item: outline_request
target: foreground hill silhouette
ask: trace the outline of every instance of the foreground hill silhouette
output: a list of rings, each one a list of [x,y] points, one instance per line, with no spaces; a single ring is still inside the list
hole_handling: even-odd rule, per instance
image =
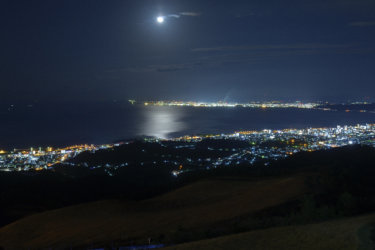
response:
[[[0,241],[5,247],[16,248],[67,247],[108,241],[108,239],[121,240],[124,244],[134,242],[139,244],[146,243],[149,237],[162,241],[179,241],[183,237],[189,237],[189,231],[195,231],[200,234],[218,230],[227,230],[220,227],[220,222],[229,223],[227,221],[259,211],[265,208],[271,207],[297,197],[303,192],[303,177],[290,177],[259,181],[251,181],[247,179],[222,179],[202,181],[187,186],[170,193],[148,200],[134,202],[118,201],[104,201],[70,207],[46,212],[28,217],[4,227],[0,231]],[[274,195],[278,190],[285,190],[281,193]]]
[[[222,249],[241,249],[245,250],[250,249],[258,250],[265,249],[279,249],[292,250],[309,249],[313,250],[317,249],[324,250],[340,249],[341,250],[364,249],[373,249],[374,245],[373,240],[373,231],[374,227],[371,223],[375,221],[375,214],[370,215],[330,221],[321,223],[305,225],[278,227],[266,229],[258,230],[211,239],[187,243],[165,248],[169,250],[175,249],[176,250],[195,249],[199,250]]]
[[[359,146],[309,153],[301,153],[283,161],[275,162],[268,167],[225,168],[207,172],[194,172],[183,186],[175,186],[175,190],[149,198],[130,200],[128,198],[105,200],[62,208],[31,215],[0,228],[0,245],[8,249],[24,249],[145,245],[150,238],[152,243],[171,245],[178,249],[213,249],[221,245],[226,249],[248,249],[249,244],[255,249],[281,249],[280,244],[286,249],[355,249],[360,246],[372,246],[375,205],[375,184],[373,180],[375,173],[375,149]]]

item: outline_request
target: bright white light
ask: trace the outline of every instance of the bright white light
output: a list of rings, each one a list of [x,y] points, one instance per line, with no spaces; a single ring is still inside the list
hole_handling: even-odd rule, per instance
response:
[[[138,134],[141,135],[154,136],[158,138],[162,138],[164,139],[169,138],[170,135],[182,131],[186,128],[185,124],[182,120],[184,116],[182,112],[181,114],[177,109],[172,109],[165,107],[155,107],[149,106],[143,110],[143,114],[145,119],[141,126]]]
[[[157,22],[159,23],[163,23],[164,21],[164,17],[163,16],[159,16],[158,18],[157,16]]]

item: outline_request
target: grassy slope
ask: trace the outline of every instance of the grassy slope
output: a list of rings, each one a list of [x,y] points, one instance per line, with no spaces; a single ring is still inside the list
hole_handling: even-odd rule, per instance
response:
[[[254,231],[211,239],[188,243],[166,248],[169,250],[202,249],[206,250],[215,249],[277,249],[296,250],[303,249],[307,250],[312,249],[325,249],[329,250],[336,249],[344,250],[361,249],[373,249],[374,245],[368,244],[370,227],[366,226],[375,222],[375,214],[370,215],[353,218],[344,219],[309,225],[297,226],[280,227]]]
[[[83,245],[87,245],[98,242],[108,242],[112,240],[124,240],[124,242],[132,240],[136,243],[145,243],[148,237],[157,238],[164,234],[165,239],[169,239],[178,229],[182,227],[188,230],[207,228],[220,222],[242,216],[246,216],[257,211],[280,204],[300,196],[304,191],[304,176],[292,176],[294,177],[268,179],[260,181],[256,181],[248,179],[212,179],[191,184],[170,193],[148,200],[135,202],[113,201],[103,201],[64,208],[33,215],[10,224],[0,229],[0,245],[8,249],[59,247],[65,247]]]

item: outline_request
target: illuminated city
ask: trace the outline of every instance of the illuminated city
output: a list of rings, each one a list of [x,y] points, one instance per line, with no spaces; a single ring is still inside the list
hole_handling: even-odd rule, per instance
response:
[[[293,102],[289,102],[285,103],[276,101],[268,102],[258,102],[242,103],[220,102],[196,102],[190,101],[186,102],[182,101],[150,101],[148,102],[144,102],[144,106],[170,106],[203,107],[226,107],[230,108],[234,107],[253,108],[294,108],[311,109],[316,108],[322,104],[319,103],[313,103]],[[128,100],[133,104],[134,104],[134,100]]]
[[[98,146],[92,145],[76,145],[63,148],[54,148],[50,147],[42,148],[19,149],[15,149],[9,152],[2,150],[0,152],[0,171],[23,171],[34,170],[38,171],[43,170],[52,169],[56,164],[63,163],[69,159],[73,158],[82,152],[88,151],[93,152],[100,149],[105,149],[113,147],[120,144],[110,144],[108,145],[102,145]]]
[[[375,110],[372,110],[373,103],[364,101],[360,102],[357,101],[353,102],[349,102],[336,105],[332,104],[328,102],[303,102],[299,101],[291,102],[274,101],[252,102],[245,103],[229,102],[220,101],[216,102],[206,102],[184,101],[149,101],[141,103],[145,106],[173,107],[184,107],[207,108],[241,108],[264,109],[288,109],[292,108],[299,109],[313,109],[327,111],[337,111],[337,107],[348,106],[344,111],[348,112],[352,111],[375,113]],[[137,104],[137,101],[133,99],[127,101],[133,105]],[[354,106],[362,106],[362,109],[354,110],[350,110]],[[371,110],[367,109],[371,106]]]
[[[284,158],[302,151],[313,151],[360,144],[362,145],[375,146],[375,124],[364,124],[366,125],[346,126],[339,126],[331,128],[316,128],[298,129],[270,130],[266,129],[261,131],[241,131],[230,134],[226,134],[191,136],[186,136],[168,139],[152,138],[144,138],[144,143],[156,143],[164,147],[166,143],[171,142],[178,143],[173,147],[178,148],[188,148],[192,150],[198,150],[195,145],[199,142],[206,140],[222,140],[248,142],[248,146],[243,146],[223,147],[214,149],[209,147],[207,149],[211,151],[215,151],[226,154],[222,157],[196,158],[182,158],[177,155],[169,156],[163,155],[152,160],[135,162],[125,162],[115,165],[108,163],[104,165],[91,166],[86,163],[78,163],[79,166],[95,168],[105,167],[108,174],[112,176],[112,170],[132,165],[138,165],[142,166],[149,164],[156,166],[176,166],[172,173],[176,176],[186,171],[191,171],[192,169],[181,167],[187,165],[194,165],[207,170],[223,166],[233,166],[245,164],[254,165],[252,164],[261,162],[267,166],[272,161]],[[22,171],[52,169],[57,166],[66,165],[73,166],[78,164],[70,161],[81,153],[87,151],[95,154],[96,151],[110,149],[124,144],[125,143],[117,143],[115,144],[93,145],[80,145],[57,149],[50,148],[52,147],[24,150],[14,150],[10,152],[0,151],[0,171]],[[131,142],[126,142],[125,144],[131,144]]]

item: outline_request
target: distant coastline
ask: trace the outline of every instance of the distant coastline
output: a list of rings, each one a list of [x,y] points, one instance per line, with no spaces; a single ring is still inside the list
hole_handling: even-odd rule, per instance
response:
[[[316,127],[333,127],[337,125],[351,125],[371,123],[375,123],[374,104],[326,104],[312,108],[302,108],[292,107],[282,108],[278,105],[290,105],[271,103],[263,108],[256,107],[226,106],[205,107],[158,105],[144,105],[144,102],[137,102],[133,105],[127,102],[84,104],[54,105],[36,104],[31,107],[14,105],[13,110],[0,112],[0,118],[2,122],[0,132],[0,149],[9,150],[16,148],[45,147],[49,146],[60,147],[82,144],[102,144],[115,142],[121,139],[129,139],[141,136],[147,136],[165,138],[172,138],[187,135],[213,134],[230,133],[234,131],[272,129],[278,129]]]

